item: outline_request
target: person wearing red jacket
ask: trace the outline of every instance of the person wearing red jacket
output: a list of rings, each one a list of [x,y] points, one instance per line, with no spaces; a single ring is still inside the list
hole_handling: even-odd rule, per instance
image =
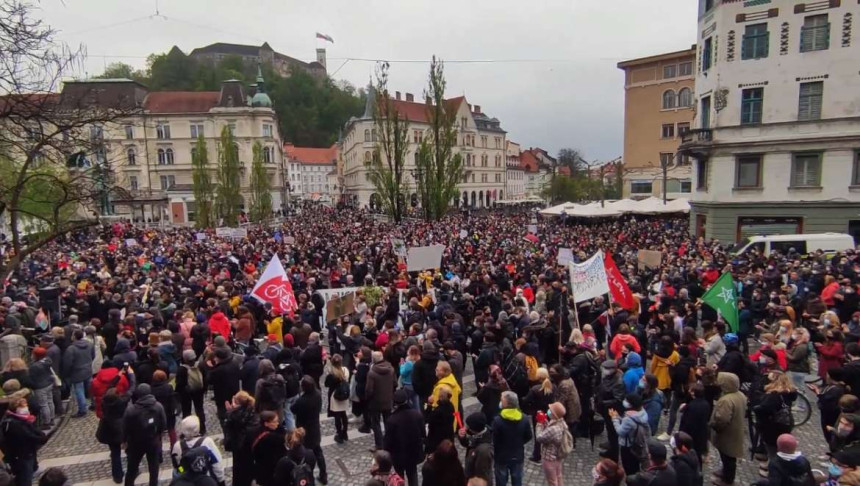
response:
[[[617,333],[613,338],[610,344],[610,351],[616,362],[618,362],[622,356],[622,349],[626,344],[630,344],[636,353],[641,353],[641,348],[637,339],[630,332],[628,324],[619,324]]]
[[[106,361],[100,370],[93,379],[90,390],[95,406],[96,415],[100,420],[103,416],[102,405],[102,401],[109,388],[116,388],[118,394],[123,394],[127,392],[130,386],[125,370],[121,369],[122,364],[116,365],[112,362]]]
[[[748,356],[753,363],[757,363],[761,355],[761,350],[766,349],[772,349],[775,351],[777,358],[777,363],[782,371],[787,370],[787,361],[784,347],[780,349],[775,348],[774,340],[775,341],[774,335],[770,333],[763,333],[760,337],[761,346],[758,351]]]
[[[209,326],[213,335],[216,333],[229,340],[231,333],[231,326],[230,322],[223,312],[217,311],[209,318]]]

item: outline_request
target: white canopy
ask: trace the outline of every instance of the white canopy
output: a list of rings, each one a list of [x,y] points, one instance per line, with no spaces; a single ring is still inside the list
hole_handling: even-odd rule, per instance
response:
[[[565,210],[565,214],[575,217],[593,218],[602,217],[615,217],[620,216],[623,212],[607,207],[601,207],[599,202],[595,205],[591,204],[585,205],[576,205],[574,208]]]
[[[551,207],[541,210],[539,214],[550,216],[559,216],[564,213],[566,208],[573,208],[576,204],[568,202],[567,203],[563,203],[556,206]]]
[[[597,201],[584,204],[564,203],[539,211],[544,216],[558,216],[565,214],[569,216],[590,218],[595,217],[611,217],[623,214],[663,214],[685,212],[689,212],[690,208],[689,200],[685,198],[675,199],[664,204],[661,198],[651,197],[641,200],[625,199],[613,201],[605,201],[603,206]]]

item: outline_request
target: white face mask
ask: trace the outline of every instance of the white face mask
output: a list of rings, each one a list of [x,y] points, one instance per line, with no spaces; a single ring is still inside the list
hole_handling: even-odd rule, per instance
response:
[[[16,409],[16,413],[19,415],[29,415],[29,409],[25,407],[24,408],[20,408]]]

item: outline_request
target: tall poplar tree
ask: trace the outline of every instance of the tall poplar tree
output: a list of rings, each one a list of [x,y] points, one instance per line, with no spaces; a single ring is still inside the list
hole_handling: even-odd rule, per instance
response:
[[[242,203],[241,188],[241,167],[238,154],[238,149],[232,132],[226,125],[222,130],[219,142],[219,160],[217,172],[216,208],[218,216],[224,226],[233,227],[237,225],[239,209]]]
[[[254,222],[261,222],[271,216],[272,210],[271,182],[266,170],[264,163],[263,145],[258,141],[253,146],[253,158],[251,170],[250,187],[250,219]]]
[[[209,170],[208,149],[206,142],[202,134],[198,136],[195,149],[192,153],[192,187],[196,205],[196,226],[199,228],[207,228],[213,226],[213,204],[215,197],[215,190]]]

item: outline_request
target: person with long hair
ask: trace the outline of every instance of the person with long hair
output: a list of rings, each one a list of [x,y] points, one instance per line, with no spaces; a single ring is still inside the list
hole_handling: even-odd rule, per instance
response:
[[[766,449],[769,461],[773,461],[777,453],[777,438],[781,435],[790,433],[794,425],[791,410],[792,405],[797,398],[797,391],[786,374],[778,371],[771,371],[767,377],[769,382],[764,388],[764,394],[752,410],[756,415],[756,424]],[[760,467],[762,477],[767,475],[767,466],[763,463]]]
[[[287,454],[286,445],[286,431],[281,425],[278,415],[275,411],[265,410],[260,413],[261,427],[251,445],[251,451],[253,455],[255,476],[256,483],[261,486],[275,486],[274,475],[278,462]]]
[[[610,459],[601,459],[594,467],[592,470],[593,486],[620,486],[624,483],[626,476],[624,469],[617,463]]]
[[[523,410],[530,415],[532,419],[532,429],[533,435],[536,435],[537,413],[546,411],[551,403],[555,401],[555,396],[556,388],[550,379],[547,368],[539,368],[536,374],[538,383],[531,387],[528,393],[523,400]],[[540,465],[541,459],[541,445],[538,441],[534,441],[532,454],[529,460]]]
[[[486,418],[488,423],[491,423],[495,417],[499,412],[499,403],[502,393],[508,389],[508,384],[500,367],[493,363],[489,368],[489,378],[486,384],[478,390],[477,398],[481,405],[481,411]]]
[[[298,474],[294,473],[297,467],[305,468],[305,474],[312,472],[316,465],[316,458],[312,451],[303,445],[306,434],[305,428],[298,427],[287,433],[285,438],[287,451],[286,455],[280,459],[275,467],[273,479],[275,485],[293,485],[294,479]]]
[[[457,450],[451,440],[445,439],[439,444],[431,455],[429,455],[422,468],[422,486],[457,485],[461,485],[466,483],[466,479],[464,470],[459,458]]]
[[[252,445],[259,428],[259,417],[255,410],[255,399],[243,390],[233,396],[231,401],[226,408],[226,416],[224,422],[224,449],[233,453],[233,485],[238,486],[250,486],[254,478],[254,456],[252,452]]]
[[[344,385],[348,390],[350,373],[348,368],[343,364],[343,357],[339,354],[335,354],[331,357],[329,374],[326,376],[324,384],[327,390],[328,396],[328,416],[333,417],[335,425],[336,432],[334,441],[339,444],[348,440],[348,424],[347,413],[350,403],[349,396],[341,399],[337,398],[337,389],[343,389]]]

